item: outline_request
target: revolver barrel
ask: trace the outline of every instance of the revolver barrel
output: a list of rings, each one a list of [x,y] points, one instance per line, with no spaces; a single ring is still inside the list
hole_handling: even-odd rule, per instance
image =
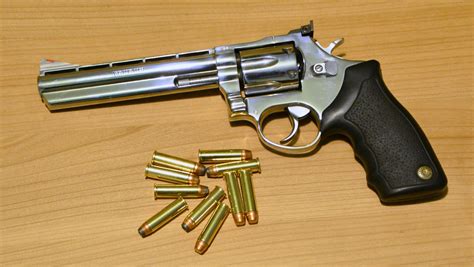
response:
[[[229,100],[244,95],[248,97],[298,89],[301,66],[298,54],[293,44],[283,43],[270,46],[222,51],[217,48],[213,49],[162,56],[141,58],[123,61],[80,66],[67,63],[43,60],[40,67],[40,75],[38,79],[38,88],[43,101],[50,110],[56,110],[143,98],[194,91],[219,88],[220,83],[227,83],[234,79],[239,85],[227,92]],[[234,67],[237,73],[231,72]]]
[[[164,95],[193,91],[218,88],[218,82],[216,62],[212,50],[206,50],[163,56],[142,58],[124,61],[81,66],[51,61],[43,61],[38,79],[38,88],[43,101],[50,110],[55,110],[106,103]]]

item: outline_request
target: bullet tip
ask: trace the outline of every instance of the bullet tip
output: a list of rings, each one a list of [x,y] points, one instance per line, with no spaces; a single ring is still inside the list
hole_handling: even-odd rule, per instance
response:
[[[194,229],[196,225],[195,224],[191,219],[184,219],[186,220],[182,223],[181,227],[182,225],[183,230],[186,230],[184,231],[189,232]]]
[[[242,153],[243,155],[242,156],[243,160],[248,160],[252,159],[253,155],[252,157],[252,152],[249,150],[243,150]]]
[[[246,216],[249,224],[257,224],[258,222],[258,215],[257,211],[250,211],[252,212],[247,212]]]
[[[197,169],[196,171],[199,176],[203,176],[205,175],[207,170],[205,166],[200,164],[197,165]]]
[[[181,225],[183,230],[185,230],[187,232],[191,231],[190,230],[188,225],[184,223],[182,223],[182,225]]]
[[[142,238],[145,238],[147,235],[145,229],[142,227],[141,226],[138,230],[138,232]]]
[[[244,226],[246,221],[245,218],[244,214],[242,213],[235,213],[237,214],[232,214],[236,225],[239,226]]]
[[[209,246],[204,241],[200,240],[198,240],[195,246],[195,252],[196,252],[201,255],[205,253]]]
[[[205,196],[207,196],[209,193],[209,188],[206,186],[202,186],[201,184],[200,189],[200,193]]]
[[[192,185],[199,185],[200,183],[200,181],[199,176],[195,175],[191,175],[191,177],[189,181],[189,184]]]

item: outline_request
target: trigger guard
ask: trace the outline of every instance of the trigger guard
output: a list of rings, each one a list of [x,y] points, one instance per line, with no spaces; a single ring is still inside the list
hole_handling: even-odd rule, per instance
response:
[[[284,154],[295,155],[307,154],[315,150],[321,138],[321,131],[319,131],[316,137],[309,143],[305,145],[301,146],[289,146],[276,143],[267,138],[263,133],[262,121],[257,123],[257,133],[260,140],[264,145],[271,149]]]

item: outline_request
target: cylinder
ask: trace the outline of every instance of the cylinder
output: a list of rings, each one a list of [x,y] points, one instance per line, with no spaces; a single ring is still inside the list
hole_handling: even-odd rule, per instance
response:
[[[182,228],[187,232],[191,231],[198,225],[216,208],[220,201],[221,201],[225,198],[225,194],[224,190],[220,187],[216,186],[203,201],[200,202],[187,216],[184,220],[182,224]]]
[[[180,198],[180,197],[185,198],[203,198],[207,196],[209,192],[208,187],[200,185],[154,185],[154,195],[155,199]]]
[[[199,162],[205,164],[216,164],[235,161],[242,161],[252,159],[252,155],[251,151],[243,149],[228,149],[226,150],[199,150],[198,156],[199,158]]]
[[[196,162],[169,155],[155,151],[152,158],[152,164],[158,166],[162,166],[166,167],[180,170],[196,174],[200,176],[205,175],[207,169],[203,165]]]
[[[218,164],[208,167],[207,172],[207,176],[210,178],[217,178],[222,177],[224,172],[229,172],[236,171],[240,169],[248,169],[253,172],[261,172],[260,162],[258,158],[250,160],[237,162],[231,162]]]
[[[200,254],[204,254],[212,243],[220,229],[224,223],[228,215],[230,210],[228,205],[222,202],[221,201],[213,214],[211,218],[199,236],[195,246],[195,251]]]
[[[164,226],[169,222],[188,209],[187,203],[185,201],[181,196],[179,198],[172,202],[156,214],[143,223],[138,230],[139,233],[143,238],[153,233],[158,230]]]
[[[243,200],[238,181],[237,173],[232,171],[233,172],[224,172],[224,177],[227,187],[228,197],[231,205],[231,209],[234,221],[237,226],[241,226],[245,225],[245,217]]]
[[[255,196],[252,181],[252,173],[249,169],[238,170],[239,179],[241,187],[244,207],[244,211],[249,224],[254,224],[258,223],[258,213],[255,200]]]
[[[299,89],[300,65],[296,50],[292,44],[282,44],[278,45],[248,49],[240,51],[242,81],[245,89],[245,94],[249,96],[272,93],[296,89]]]
[[[187,172],[184,172],[176,170],[158,166],[154,166],[149,163],[145,169],[145,178],[153,179],[176,184],[183,184],[198,185],[200,181],[199,177],[195,174]]]

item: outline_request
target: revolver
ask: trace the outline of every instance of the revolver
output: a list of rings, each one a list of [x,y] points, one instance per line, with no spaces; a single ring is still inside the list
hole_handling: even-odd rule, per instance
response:
[[[317,149],[320,141],[334,135],[344,135],[350,140],[356,157],[362,164],[366,173],[368,186],[376,192],[383,204],[402,204],[437,199],[447,193],[447,178],[425,135],[415,120],[388,90],[382,78],[379,64],[376,60],[364,61],[348,60],[333,54],[333,50],[342,43],[343,39],[336,40],[325,47],[313,38],[313,21],[284,35],[271,36],[252,42],[220,46],[211,49],[159,56],[155,56],[90,65],[79,65],[48,60],[41,60],[38,82],[39,93],[47,108],[52,111],[127,100],[212,89],[220,89],[228,106],[229,121],[247,121],[254,125],[260,141],[268,148],[281,154],[292,155],[309,154]],[[271,141],[263,132],[264,122],[269,115],[283,112],[288,114],[292,128],[288,136],[279,142]],[[301,120],[311,118],[319,129],[313,141],[303,145],[295,145]]]

